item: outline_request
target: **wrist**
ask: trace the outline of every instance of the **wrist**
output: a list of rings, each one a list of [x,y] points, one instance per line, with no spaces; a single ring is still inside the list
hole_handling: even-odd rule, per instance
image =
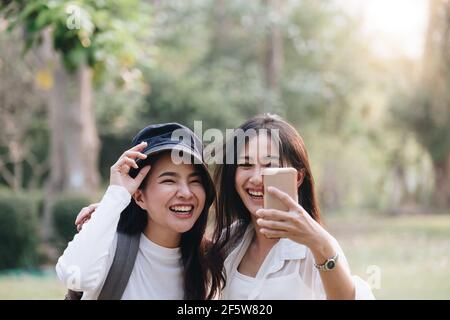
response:
[[[122,185],[114,184],[110,184],[107,189],[107,193],[110,194],[112,194],[114,198],[122,199],[124,201],[130,201],[130,200],[132,196],[127,188],[126,188]]]
[[[314,263],[315,267],[320,271],[327,271],[334,270],[337,264],[339,257],[339,253],[337,253],[332,257],[328,258],[324,263],[320,264]]]
[[[335,245],[334,246],[334,242],[331,237],[326,237],[322,238],[319,240],[314,242],[314,244],[309,247],[314,257],[316,264],[320,265],[324,263],[329,259],[334,256],[335,256],[338,251]]]

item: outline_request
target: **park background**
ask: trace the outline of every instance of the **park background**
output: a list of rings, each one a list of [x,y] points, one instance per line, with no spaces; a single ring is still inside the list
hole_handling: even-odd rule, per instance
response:
[[[378,299],[450,299],[450,2],[445,0],[215,0],[74,0],[1,0],[0,5],[0,299],[62,299],[66,290],[54,273],[55,261],[75,232],[74,218],[83,206],[99,200],[108,184],[109,167],[130,144],[130,140],[140,128],[151,123],[176,121],[193,128],[195,120],[202,121],[203,130],[234,128],[253,115],[269,112],[279,114],[292,123],[303,137],[308,148],[325,224],[341,244],[354,273],[368,281]]]

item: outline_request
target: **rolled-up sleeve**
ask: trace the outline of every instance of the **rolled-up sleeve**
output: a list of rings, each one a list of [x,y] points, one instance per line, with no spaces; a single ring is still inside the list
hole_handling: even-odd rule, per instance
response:
[[[89,222],[84,225],[82,230],[78,233],[68,245],[63,254],[58,260],[56,267],[56,271],[59,278],[69,289],[77,291],[88,291],[96,289],[105,280],[108,269],[108,261],[112,261],[112,250],[116,233],[117,226],[121,213],[127,206],[130,202],[131,196],[127,190],[120,186],[109,186],[94,214],[92,216]]]
[[[308,269],[311,273],[313,298],[316,299],[326,299],[326,294],[320,275],[320,271],[313,267],[314,263],[314,259],[311,253],[309,251],[309,269]],[[355,300],[374,300],[375,298],[371,289],[368,283],[358,276],[354,275],[350,275],[354,284],[355,290]],[[339,256],[339,263],[343,264],[346,269],[351,273],[349,264],[343,251],[338,242],[335,239],[335,244],[338,250]]]

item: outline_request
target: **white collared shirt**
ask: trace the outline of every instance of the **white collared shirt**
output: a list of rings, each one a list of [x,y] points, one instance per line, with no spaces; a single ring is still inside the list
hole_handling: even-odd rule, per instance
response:
[[[250,223],[240,243],[231,252],[226,259],[224,264],[227,276],[227,283],[222,295],[222,299],[237,300],[277,300],[281,299],[294,300],[326,299],[326,295],[319,272],[314,265],[315,260],[311,252],[306,246],[284,238],[279,240],[270,251],[261,266],[255,278],[240,274],[237,269],[252,240],[255,231]],[[351,276],[355,284],[356,299],[375,299],[367,283],[357,276]],[[349,269],[348,264],[340,246],[336,243],[340,255],[339,262]]]

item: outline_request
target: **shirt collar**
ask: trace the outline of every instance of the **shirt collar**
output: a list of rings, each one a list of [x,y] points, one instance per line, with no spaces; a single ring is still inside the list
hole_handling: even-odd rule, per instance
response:
[[[284,239],[280,239],[279,243],[277,244],[279,247],[279,255],[280,259],[287,260],[295,260],[304,259],[306,255],[306,246],[298,243],[286,238],[282,238]]]
[[[276,257],[280,260],[297,260],[304,259],[306,255],[306,251],[307,247],[303,245],[286,238],[282,238],[275,246],[273,249],[277,251]],[[243,248],[245,242],[250,241],[253,236],[254,230],[253,225],[250,223],[246,230],[244,234],[243,239],[237,247],[231,252],[229,256],[234,256],[238,254]]]
[[[272,263],[269,267],[269,273],[274,273],[282,268],[286,260],[300,260],[305,258],[307,248],[305,245],[297,243],[287,238],[283,238],[271,249],[276,251],[268,253],[274,255]],[[225,261],[225,266],[228,272],[232,272],[232,270],[236,269],[246,250],[254,234],[254,229],[251,223],[247,228],[239,245],[229,254]]]
[[[273,254],[273,259],[269,266],[264,267],[269,269],[265,272],[257,272],[265,279],[262,279],[261,285],[268,276],[282,269],[286,260],[297,260],[304,259],[306,255],[306,246],[292,241],[288,239],[280,239],[280,241],[271,249],[275,251],[268,254]],[[232,279],[243,256],[253,236],[254,230],[253,226],[250,224],[244,234],[243,238],[237,246],[228,256],[225,261],[225,265],[226,272],[230,279]],[[223,293],[223,298],[228,299],[228,293],[229,285],[227,285]],[[254,292],[257,292],[256,288]]]

